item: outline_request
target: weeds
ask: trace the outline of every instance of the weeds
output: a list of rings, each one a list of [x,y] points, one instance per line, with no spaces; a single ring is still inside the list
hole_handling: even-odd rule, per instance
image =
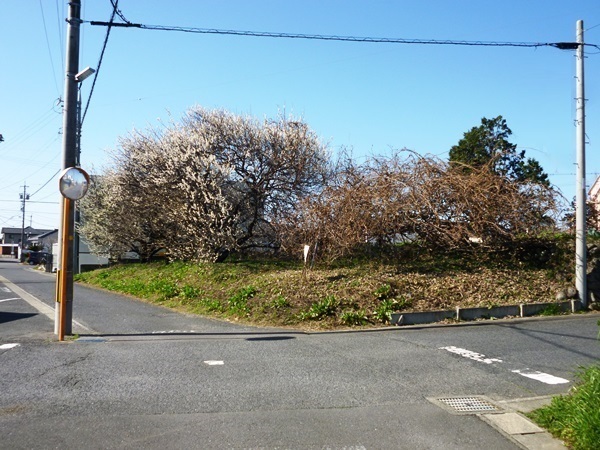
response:
[[[300,313],[300,320],[322,320],[328,317],[335,316],[339,303],[333,295],[325,297],[322,301],[315,302],[310,306],[309,310],[304,312]]]
[[[357,311],[345,311],[340,315],[340,319],[343,324],[349,326],[356,326],[365,325],[368,321],[365,313],[362,309]]]
[[[420,311],[513,304],[544,302],[572,282],[566,274],[571,274],[573,239],[562,237],[556,240],[558,248],[544,269],[517,262],[510,251],[475,254],[443,251],[426,253],[415,243],[403,243],[397,260],[365,258],[340,259],[326,265],[317,263],[306,280],[302,275],[302,262],[269,260],[239,260],[216,264],[169,263],[163,262],[118,265],[77,275],[76,280],[189,312],[211,316],[235,315],[240,319],[265,326],[291,325],[314,326],[301,321],[320,321],[323,327],[334,328],[347,322],[364,322],[359,318],[343,314],[349,311],[364,311],[369,324],[389,323],[393,312],[415,310]],[[555,306],[544,314],[560,314]]]
[[[561,315],[563,312],[558,304],[551,304],[547,306],[539,313],[542,316],[552,316]]]
[[[376,307],[373,312],[373,318],[377,321],[383,323],[390,323],[392,319],[392,313],[399,311],[411,305],[409,300],[403,299],[385,299],[380,302]]]
[[[375,297],[379,300],[384,300],[389,299],[392,294],[392,289],[391,285],[386,283],[379,287],[374,293]]]
[[[179,295],[179,289],[173,282],[165,280],[157,280],[149,283],[147,287],[141,288],[142,292],[146,288],[149,293],[158,295],[158,301],[164,301],[170,299]]]
[[[242,315],[249,313],[248,300],[254,297],[258,291],[255,287],[251,286],[244,287],[235,294],[227,300],[229,311],[235,314]]]
[[[203,298],[205,299],[200,300],[199,304],[207,310],[205,311],[212,312],[221,312],[225,311],[220,301],[215,299]]]
[[[383,300],[375,309],[373,312],[373,316],[378,322],[387,323],[391,322],[392,318],[392,313],[397,311],[397,304],[395,300]]]
[[[563,440],[572,448],[576,450],[597,450],[600,439],[600,366],[593,366],[581,371],[578,375],[580,381],[578,385],[574,387],[569,395],[554,397],[549,405],[530,413],[529,417],[541,426],[547,429],[556,437]]]
[[[185,299],[188,300],[192,299],[197,298],[201,295],[201,291],[200,289],[193,286],[188,285],[184,285],[181,291],[180,295]]]
[[[272,300],[270,304],[271,308],[276,309],[282,309],[287,308],[291,306],[290,302],[283,296],[282,295],[278,295],[275,299]]]

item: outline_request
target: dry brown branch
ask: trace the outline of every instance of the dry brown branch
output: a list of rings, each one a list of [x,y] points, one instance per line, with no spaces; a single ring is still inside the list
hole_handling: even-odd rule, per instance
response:
[[[533,236],[553,222],[551,217],[555,204],[555,194],[552,189],[537,184],[513,182],[492,172],[489,166],[474,168],[468,171],[452,169],[447,163],[433,157],[423,157],[404,150],[386,158],[372,158],[360,166],[348,159],[339,167],[330,185],[317,197],[304,200],[279,226],[283,248],[290,253],[298,252],[303,244],[318,245],[322,254],[330,259],[350,254],[367,247],[388,245],[408,240],[416,240],[430,247],[443,247],[448,249],[477,247],[497,248],[522,236]]]

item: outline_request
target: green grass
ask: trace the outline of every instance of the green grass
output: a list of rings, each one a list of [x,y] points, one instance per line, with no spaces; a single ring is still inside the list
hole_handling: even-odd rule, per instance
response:
[[[366,314],[363,310],[353,311],[355,310],[348,310],[350,311],[345,311],[340,315],[340,319],[343,324],[349,326],[356,326],[365,325],[368,321]]]
[[[554,316],[563,314],[563,312],[558,304],[552,304],[550,305],[549,305],[545,308],[539,313],[542,316]]]
[[[430,252],[411,244],[402,245],[395,257],[339,259],[330,263],[321,262],[305,272],[301,261],[281,261],[273,259],[229,260],[220,264],[173,262],[118,265],[77,275],[75,280],[183,311],[225,319],[233,319],[264,326],[289,326],[330,329],[340,327],[373,326],[389,323],[392,313],[399,311],[422,311],[523,303],[550,302],[555,298],[556,292],[573,284],[574,239],[561,236],[551,243],[553,257],[542,266],[527,259],[523,260],[515,249],[492,253]],[[557,310],[549,309],[546,314],[556,314]]]
[[[319,301],[312,303],[307,311],[300,312],[300,316],[301,320],[322,320],[335,315],[340,304],[332,294]]]
[[[598,450],[600,446],[600,365],[585,368],[578,374],[579,382],[568,395],[554,397],[550,405],[529,413],[529,417],[539,425],[547,429],[556,437],[562,440],[571,448],[575,450]]]

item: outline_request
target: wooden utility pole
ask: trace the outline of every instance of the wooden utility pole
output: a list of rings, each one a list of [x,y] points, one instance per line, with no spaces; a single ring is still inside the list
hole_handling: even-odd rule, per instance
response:
[[[63,127],[62,170],[76,166],[77,150],[77,118],[77,83],[76,76],[79,70],[79,57],[81,0],[71,0],[69,4],[66,49],[66,72],[64,94]],[[61,219],[59,233],[59,242],[66,241],[66,245],[61,249],[59,257],[61,275],[57,277],[57,292],[62,293],[57,298],[55,313],[55,334],[61,336],[72,334],[73,286],[73,256],[74,202],[61,198]],[[64,307],[61,321],[60,312]],[[61,254],[66,250],[66,255]]]

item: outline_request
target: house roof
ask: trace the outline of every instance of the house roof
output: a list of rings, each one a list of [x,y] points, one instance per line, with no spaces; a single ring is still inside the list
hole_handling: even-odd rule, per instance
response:
[[[598,176],[594,183],[591,187],[589,191],[589,196],[592,200],[599,201],[600,201],[600,176]]]
[[[36,236],[39,240],[39,238],[43,238],[56,233],[56,234],[58,233],[58,229],[53,229],[55,230],[52,230],[42,234]]]
[[[24,228],[24,232],[25,234],[34,235],[38,235],[54,231],[55,230],[41,229],[36,229],[30,226],[28,226]],[[4,227],[0,230],[2,234],[20,234],[22,230],[22,228]]]

